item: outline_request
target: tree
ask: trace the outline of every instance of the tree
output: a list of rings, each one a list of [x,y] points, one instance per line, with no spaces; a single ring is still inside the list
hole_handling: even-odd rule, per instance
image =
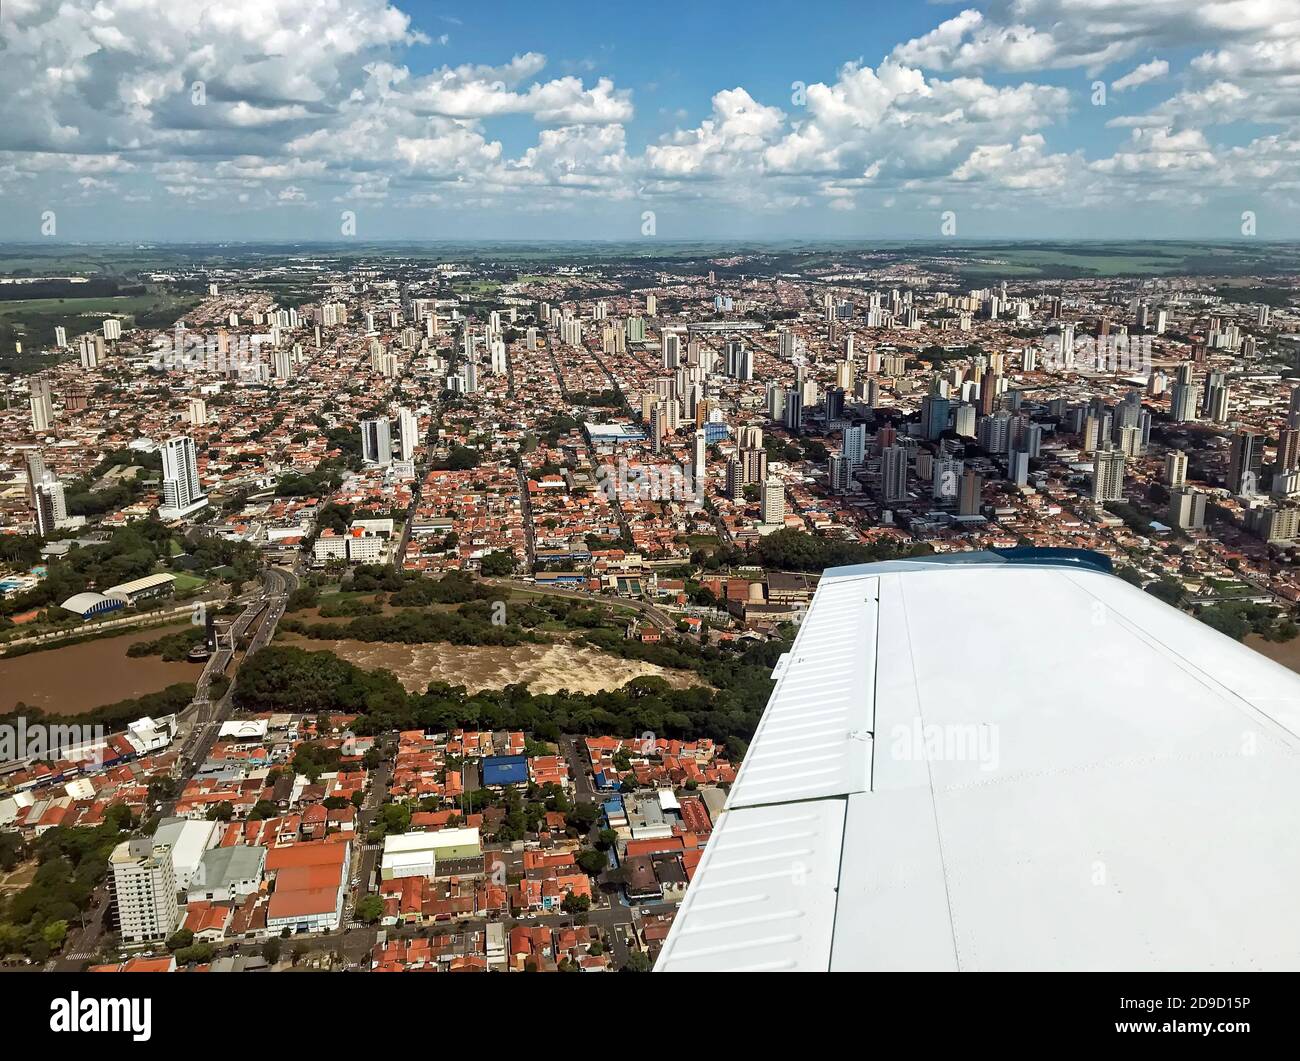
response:
[[[222,801],[210,808],[207,814],[207,819],[217,821],[228,822],[232,820],[234,811],[232,803],[228,801]]]
[[[178,965],[201,964],[210,963],[215,954],[215,949],[211,943],[199,943],[174,952],[174,957]]]
[[[384,914],[384,901],[379,895],[367,895],[356,903],[355,912],[357,919],[367,924],[376,924]]]
[[[485,577],[503,577],[512,574],[515,569],[515,560],[514,555],[507,551],[498,550],[485,555],[480,562],[480,572]]]
[[[281,944],[279,940],[273,938],[266,941],[262,948],[261,954],[265,961],[270,965],[274,965],[279,961],[281,954]]]
[[[587,912],[590,908],[591,901],[589,896],[583,895],[578,895],[572,892],[567,892],[562,903],[562,908],[565,913],[574,914]]]
[[[578,854],[576,861],[580,868],[590,875],[597,875],[608,867],[608,859],[604,853],[594,849],[584,849]]]
[[[632,951],[622,968],[622,971],[629,972],[647,972],[651,971],[652,965],[647,955],[640,951]]]
[[[47,923],[41,931],[41,937],[53,952],[61,949],[67,937],[68,925],[67,920],[58,920]]]
[[[194,941],[194,935],[192,931],[187,929],[182,928],[169,937],[166,942],[166,946],[169,952],[175,952],[192,946]]]

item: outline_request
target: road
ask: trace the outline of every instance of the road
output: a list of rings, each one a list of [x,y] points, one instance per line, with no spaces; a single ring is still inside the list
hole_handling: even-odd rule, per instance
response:
[[[182,721],[182,726],[193,726],[181,747],[182,769],[189,770],[201,763],[215,742],[221,724],[229,718],[233,710],[234,676],[220,700],[213,702],[208,695],[211,683],[219,675],[223,675],[237,655],[237,645],[257,620],[261,619],[242,657],[241,663],[269,643],[284,612],[288,597],[299,585],[297,574],[289,569],[269,567],[263,571],[263,592],[251,601],[232,625],[225,643],[210,658],[196,689],[196,696]]]

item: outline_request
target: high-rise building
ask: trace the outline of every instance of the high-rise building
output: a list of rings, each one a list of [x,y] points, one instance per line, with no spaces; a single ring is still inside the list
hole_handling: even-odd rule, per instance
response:
[[[54,416],[50,386],[49,381],[41,377],[35,377],[30,381],[29,388],[31,413],[33,432],[39,434],[48,432],[52,428]]]
[[[189,400],[188,409],[188,418],[191,425],[198,427],[205,426],[207,422],[207,411],[205,399],[200,398],[193,398]]]
[[[154,843],[150,837],[124,841],[117,845],[109,859],[113,874],[113,891],[122,943],[131,945],[165,940],[174,933],[181,921],[177,897],[177,884],[170,847]]]
[[[679,334],[674,332],[663,332],[662,337],[662,364],[665,369],[671,371],[677,368],[681,360],[681,339]]]
[[[928,440],[937,439],[948,427],[950,403],[948,399],[935,394],[928,394],[922,400],[920,414],[920,421],[922,437]]]
[[[967,467],[961,479],[958,509],[958,514],[963,517],[976,516],[980,515],[982,496],[983,478],[971,467]]]
[[[1169,516],[1171,524],[1181,530],[1199,530],[1205,528],[1206,508],[1206,496],[1203,492],[1184,488],[1180,488],[1170,491]]]
[[[932,499],[941,501],[957,499],[960,487],[962,472],[962,462],[952,458],[941,458],[933,461],[931,469],[932,487]]]
[[[1278,453],[1278,468],[1283,471],[1293,471],[1300,467],[1300,427],[1289,426],[1282,428],[1279,436]]]
[[[159,509],[159,517],[165,520],[183,518],[207,506],[208,501],[201,488],[198,472],[194,441],[188,436],[177,436],[165,442],[162,448],[163,470],[163,503]]]
[[[36,485],[43,480],[46,470],[46,465],[43,452],[38,449],[28,450],[25,456],[25,460],[27,479],[27,500],[29,504],[34,505],[36,500]]]
[[[1170,416],[1176,422],[1190,422],[1197,420],[1197,407],[1198,389],[1196,385],[1189,382],[1184,384],[1181,380],[1173,385],[1171,393]]]
[[[1017,450],[1009,453],[1007,463],[1007,479],[1019,487],[1027,486],[1030,456],[1027,452]]]
[[[908,500],[907,477],[909,451],[905,446],[887,446],[882,452],[881,463],[881,502],[888,505]]]
[[[707,462],[707,432],[701,428],[694,431],[694,444],[692,470],[693,484],[698,495],[703,499],[703,488],[706,474]]]
[[[1001,377],[990,367],[984,373],[980,380],[979,403],[979,410],[981,415],[988,416],[992,414],[996,408]]]
[[[1262,467],[1262,446],[1260,437],[1251,431],[1239,431],[1233,437],[1230,450],[1227,487],[1232,494],[1239,496],[1249,496],[1257,492],[1260,471]]]
[[[802,390],[798,387],[785,391],[784,414],[784,424],[787,430],[794,434],[798,434],[801,429],[804,398]]]
[[[46,471],[35,487],[35,505],[37,532],[42,538],[48,538],[67,518],[67,512],[64,487],[51,472]]]
[[[120,339],[122,332],[121,323],[119,319],[109,317],[104,320],[102,326],[102,332],[104,340],[114,341]]]
[[[392,462],[392,445],[390,420],[386,416],[361,421],[362,449],[362,458],[365,463],[387,465]]]
[[[761,496],[762,518],[763,523],[767,525],[777,525],[783,523],[785,514],[784,486],[782,481],[774,477],[764,479],[761,485]]]
[[[1122,449],[1106,448],[1097,450],[1094,459],[1094,465],[1092,491],[1092,500],[1099,503],[1122,500],[1126,457]]]
[[[1217,424],[1226,424],[1230,413],[1231,388],[1225,384],[1208,387],[1205,392],[1205,413],[1206,419],[1212,420]]]
[[[293,371],[291,350],[283,349],[275,349],[272,354],[273,373],[276,379],[286,380],[292,377]]]
[[[848,491],[854,468],[850,461],[844,454],[838,453],[829,454],[828,463],[828,484],[831,491],[835,493],[843,493]]]
[[[1004,455],[1009,451],[1012,439],[1012,417],[1005,412],[996,415],[983,417],[979,422],[978,439],[980,446],[989,454]]]
[[[1180,488],[1186,484],[1188,460],[1186,453],[1177,449],[1168,451],[1165,459],[1164,476],[1165,484],[1172,490]]]
[[[977,417],[975,405],[969,404],[961,404],[956,407],[953,426],[956,434],[964,438],[975,438],[977,433]]]
[[[867,440],[867,430],[865,424],[856,424],[845,428],[843,435],[843,451],[845,459],[851,464],[854,469],[861,467],[865,460]]]
[[[407,408],[403,407],[398,410],[398,420],[400,439],[399,458],[404,461],[410,461],[413,457],[415,448],[419,440],[418,420],[414,412]]]
[[[93,342],[89,335],[81,335],[79,342],[79,355],[81,366],[84,371],[92,371],[98,367],[100,359],[100,348],[102,341],[102,337],[96,335]]]

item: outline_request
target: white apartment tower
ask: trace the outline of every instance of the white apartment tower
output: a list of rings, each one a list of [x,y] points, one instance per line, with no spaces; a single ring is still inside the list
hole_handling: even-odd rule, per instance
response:
[[[34,489],[34,503],[38,535],[46,539],[67,520],[67,512],[64,487],[50,471],[45,471]]]
[[[761,493],[762,523],[770,526],[783,524],[785,515],[785,501],[783,481],[772,476],[762,482]]]
[[[163,469],[163,503],[159,509],[159,518],[165,520],[184,518],[206,507],[208,502],[201,488],[198,474],[196,452],[193,440],[188,436],[177,436],[167,441],[162,447]]]
[[[373,464],[386,465],[392,461],[392,447],[390,421],[385,416],[361,421],[362,445],[362,457],[364,462]]]
[[[415,413],[409,409],[404,407],[399,409],[398,414],[400,437],[400,445],[399,456],[402,461],[408,461],[413,458],[415,447],[418,442],[418,420]]]
[[[1172,489],[1180,488],[1186,485],[1188,460],[1186,453],[1180,450],[1170,450],[1166,456],[1164,477],[1166,485]]]
[[[1122,500],[1125,464],[1126,459],[1123,450],[1108,448],[1098,450],[1095,454],[1092,493],[1092,501],[1101,502]]]
[[[41,377],[32,380],[29,386],[32,424],[34,433],[42,433],[47,432],[52,428],[54,416],[49,382]]]
[[[139,838],[121,842],[114,850],[110,858],[121,939],[124,944],[133,945],[166,940],[177,928],[181,920],[177,899],[177,885],[170,848],[162,844],[155,845],[151,838]]]

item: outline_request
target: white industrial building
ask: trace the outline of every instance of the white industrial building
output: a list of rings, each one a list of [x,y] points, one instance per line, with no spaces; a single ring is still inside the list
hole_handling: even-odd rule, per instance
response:
[[[261,846],[238,845],[226,847],[216,847],[204,852],[188,886],[186,901],[235,902],[259,890],[266,865],[267,849]]]
[[[381,866],[381,879],[386,880],[410,876],[435,877],[437,860],[478,857],[482,852],[478,828],[457,828],[430,832],[399,834],[385,837]]]
[[[216,821],[167,818],[160,823],[153,837],[155,845],[165,846],[170,849],[174,873],[178,889],[186,892],[205,852],[219,844],[221,837],[221,825]]]

